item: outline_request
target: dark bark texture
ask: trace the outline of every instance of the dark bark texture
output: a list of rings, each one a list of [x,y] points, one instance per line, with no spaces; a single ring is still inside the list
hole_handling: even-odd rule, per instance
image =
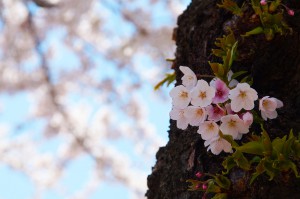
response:
[[[252,74],[254,82],[253,86],[258,92],[260,97],[268,95],[280,99],[284,102],[284,106],[279,112],[279,118],[266,122],[266,127],[271,138],[286,135],[292,128],[296,134],[300,131],[300,58],[300,38],[299,34],[300,18],[298,10],[300,2],[295,0],[285,3],[296,9],[295,17],[286,16],[290,26],[294,28],[294,32],[283,36],[277,35],[272,41],[266,42],[264,35],[252,36],[241,42],[239,46],[240,58],[233,66],[233,71],[246,70]],[[185,130],[176,129],[176,121],[170,120],[169,141],[165,147],[161,147],[156,155],[157,161],[151,173],[148,177],[148,185],[149,189],[145,195],[150,199],[198,199],[202,197],[202,192],[192,192],[187,190],[188,186],[187,179],[195,179],[195,173],[199,171],[207,173],[214,173],[221,172],[224,154],[217,156],[207,152],[202,140],[195,127],[190,126]],[[235,16],[224,10],[217,8],[217,0],[193,0],[184,13],[178,19],[178,27],[174,31],[174,37],[177,45],[176,60],[173,66],[175,70],[177,85],[181,83],[182,74],[178,66],[188,66],[197,74],[212,74],[208,62],[217,60],[211,53],[216,38],[226,34],[226,26],[231,28],[237,36],[249,30],[256,25]],[[292,175],[282,176],[272,181],[268,181],[268,177],[263,175],[257,178],[253,185],[249,187],[249,178],[251,174],[235,168],[229,175],[233,185],[228,198],[279,199],[300,199],[300,182]],[[259,128],[254,127],[250,130],[260,131]]]

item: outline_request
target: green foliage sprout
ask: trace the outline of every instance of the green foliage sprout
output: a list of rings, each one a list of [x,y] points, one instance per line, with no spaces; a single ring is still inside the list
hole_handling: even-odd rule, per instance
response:
[[[293,162],[300,160],[300,140],[294,136],[292,129],[287,137],[287,135],[282,138],[278,138],[278,137],[271,141],[271,140],[268,134],[262,126],[262,131],[261,136],[253,136],[252,141],[245,143],[240,146],[229,136],[225,136],[223,138],[232,143],[235,150],[233,154],[225,158],[222,164],[227,171],[222,174],[227,174],[232,168],[237,167],[241,168],[245,170],[251,170],[255,167],[255,171],[252,175],[250,182],[251,185],[255,179],[261,174],[265,173],[269,176],[269,180],[273,180],[277,176],[283,173],[287,173],[292,171],[297,178],[300,178],[297,168],[296,164]],[[243,154],[247,154],[253,157],[249,161]]]

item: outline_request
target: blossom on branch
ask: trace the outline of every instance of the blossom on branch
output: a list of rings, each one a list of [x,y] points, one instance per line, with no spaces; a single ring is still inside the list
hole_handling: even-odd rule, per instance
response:
[[[187,128],[189,123],[187,118],[185,117],[185,113],[186,109],[179,109],[174,107],[170,112],[170,118],[177,121],[177,128],[184,130]]]
[[[197,131],[201,136],[203,140],[209,140],[217,136],[218,136],[219,128],[219,127],[216,122],[210,121],[206,121],[200,125],[198,131]]]
[[[278,115],[276,109],[279,108],[283,107],[283,102],[277,99],[272,97],[271,98],[268,96],[264,96],[259,102],[259,110],[261,111],[261,115],[264,120],[271,119],[275,119],[277,116]]]
[[[247,125],[249,128],[250,126],[253,122],[253,114],[249,112],[247,112],[243,114],[242,119],[244,121],[245,125]]]
[[[189,106],[185,109],[184,114],[184,115],[188,120],[189,124],[191,124],[193,126],[198,126],[206,120],[207,116],[206,110],[204,108],[193,106]]]
[[[235,88],[229,91],[229,99],[231,99],[231,108],[234,112],[238,112],[242,109],[248,110],[252,110],[254,107],[254,101],[258,99],[258,96],[256,91],[250,87],[250,85],[246,83],[239,83]]]
[[[184,66],[180,66],[179,68],[182,72],[185,75],[180,79],[182,80],[182,84],[188,89],[191,90],[194,86],[195,88],[195,86],[197,82],[197,78],[194,72],[188,67]]]
[[[191,101],[191,97],[190,92],[185,86],[181,85],[175,87],[170,91],[170,95],[172,99],[172,103],[174,107],[181,109],[186,108],[190,102]]]
[[[215,121],[215,122],[220,121],[221,117],[223,117],[225,114],[225,110],[218,105],[210,105],[206,107],[206,108],[208,115],[208,120]]]
[[[198,80],[196,87],[192,90],[191,95],[192,99],[191,100],[191,104],[195,106],[205,107],[211,104],[212,102],[212,100],[215,95],[215,90],[213,87],[209,86],[207,82],[203,80]]]
[[[214,87],[216,90],[215,95],[212,102],[215,104],[219,103],[223,103],[228,100],[228,95],[230,90],[229,89],[225,83],[221,80],[217,78],[217,79],[214,80],[210,82],[210,86]]]
[[[211,150],[210,151],[215,155],[219,155],[222,151],[229,153],[233,152],[232,151],[232,147],[230,143],[224,139],[218,136],[210,140],[206,140],[204,143],[205,146],[208,146],[207,151]]]
[[[234,115],[227,115],[222,117],[221,120],[222,124],[220,126],[220,130],[224,133],[222,134],[230,135],[234,138],[232,139],[238,139],[240,135],[238,134],[245,134],[249,132],[249,126],[246,125],[242,119],[241,120],[237,114]]]

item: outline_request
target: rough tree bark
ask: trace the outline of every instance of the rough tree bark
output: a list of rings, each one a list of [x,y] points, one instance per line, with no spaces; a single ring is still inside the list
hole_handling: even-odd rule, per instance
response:
[[[284,106],[279,113],[278,119],[267,122],[267,130],[272,138],[285,135],[292,127],[296,133],[300,132],[300,77],[300,38],[296,12],[295,19],[286,16],[294,31],[291,35],[277,36],[270,42],[265,41],[264,35],[253,36],[248,38],[246,43],[241,42],[240,48],[242,59],[233,65],[233,70],[248,70],[252,75],[254,79],[253,87],[258,91],[260,97],[268,95],[280,99],[284,102]],[[149,189],[145,195],[150,199],[200,199],[203,193],[187,191],[188,185],[185,181],[194,177],[196,172],[216,173],[222,171],[222,156],[215,156],[207,152],[200,137],[197,133],[197,127],[189,127],[185,130],[177,129],[176,122],[170,120],[169,141],[167,145],[159,149],[156,156],[157,162],[148,178],[148,185]],[[225,34],[225,26],[229,26],[239,34],[251,29],[252,24],[244,21],[221,9],[216,6],[216,0],[193,0],[184,13],[178,19],[178,27],[173,31],[177,46],[176,60],[173,66],[175,70],[177,85],[181,83],[182,74],[179,70],[179,65],[188,66],[198,74],[211,74],[211,70],[207,62],[215,59],[211,54],[211,50],[214,46],[215,39]],[[249,184],[249,174],[235,168],[229,176],[233,183],[229,198],[251,198],[255,199],[294,198],[300,198],[300,182],[290,174],[291,178],[280,178],[274,181],[268,181],[268,176],[261,175],[250,188]],[[298,10],[300,1],[294,0],[286,3]]]

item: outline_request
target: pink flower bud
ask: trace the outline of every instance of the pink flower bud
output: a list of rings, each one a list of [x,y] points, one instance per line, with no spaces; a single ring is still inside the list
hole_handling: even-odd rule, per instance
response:
[[[261,0],[260,3],[263,7],[264,6],[267,5],[267,1],[265,0]]]
[[[247,111],[244,115],[243,113],[242,119],[247,126],[250,126],[253,122],[253,117],[252,113],[248,112]]]
[[[201,188],[200,187],[200,184],[198,184],[194,187],[197,189]]]
[[[196,177],[201,178],[203,175],[203,173],[199,172],[198,171],[195,175]]]
[[[207,185],[208,184],[203,184],[202,187],[203,190],[206,190],[208,188]]]
[[[294,16],[294,11],[291,9],[288,10],[288,15],[293,16]]]

